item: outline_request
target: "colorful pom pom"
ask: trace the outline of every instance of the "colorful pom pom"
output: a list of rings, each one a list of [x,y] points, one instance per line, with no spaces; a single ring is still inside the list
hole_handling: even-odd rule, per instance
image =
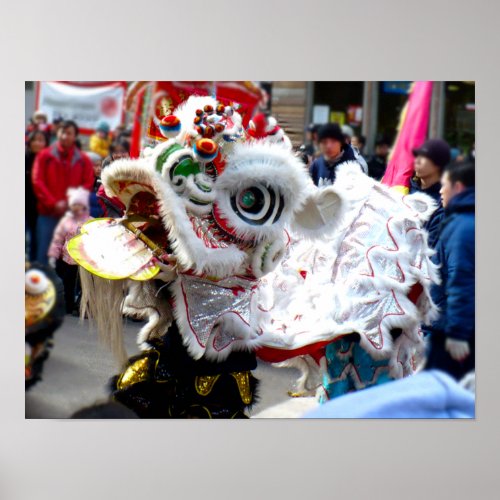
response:
[[[175,137],[179,133],[181,129],[181,122],[177,116],[173,115],[168,115],[161,119],[159,128],[163,136],[167,138]]]
[[[208,138],[203,138],[198,140],[195,144],[194,149],[195,154],[199,161],[206,162],[212,161],[216,158],[218,151],[218,147],[216,143],[212,140]]]
[[[222,133],[224,131],[225,127],[222,123],[219,123],[215,124],[215,132],[218,133]]]
[[[214,127],[210,125],[206,125],[203,135],[204,138],[211,138],[215,135],[215,131]]]

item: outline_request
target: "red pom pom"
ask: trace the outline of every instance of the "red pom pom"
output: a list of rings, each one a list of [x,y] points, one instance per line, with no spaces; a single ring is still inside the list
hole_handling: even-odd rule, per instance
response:
[[[166,115],[168,116],[164,116],[161,120],[161,124],[165,126],[172,127],[174,127],[180,124],[180,121],[178,117],[174,115]]]

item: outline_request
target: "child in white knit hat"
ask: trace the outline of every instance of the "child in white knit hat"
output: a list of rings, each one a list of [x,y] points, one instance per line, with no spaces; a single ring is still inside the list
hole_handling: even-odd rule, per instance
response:
[[[81,187],[77,188],[70,188],[67,193],[69,209],[59,222],[54,232],[51,244],[48,251],[49,263],[56,271],[61,278],[64,284],[66,307],[67,313],[73,313],[75,308],[75,289],[77,281],[78,269],[78,265],[69,254],[66,247],[69,240],[79,233],[81,226],[91,218],[89,212],[89,191]]]

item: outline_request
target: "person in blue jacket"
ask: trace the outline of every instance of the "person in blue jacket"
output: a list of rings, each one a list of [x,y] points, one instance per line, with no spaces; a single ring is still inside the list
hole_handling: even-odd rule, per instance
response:
[[[442,179],[441,195],[444,212],[436,247],[436,253],[433,257],[434,262],[440,266],[441,284],[432,286],[431,295],[440,311],[440,316],[430,327],[430,349],[426,367],[430,369],[441,369],[458,380],[475,367],[475,165],[472,161],[450,165],[445,169]]]
[[[438,139],[431,139],[412,151],[415,158],[414,163],[415,176],[410,181],[410,194],[417,192],[421,192],[430,196],[438,205],[436,209],[430,217],[425,226],[428,232],[428,243],[431,248],[435,248],[440,225],[444,214],[440,194],[441,185],[440,180],[444,169],[450,162],[451,156],[450,147],[444,140]]]
[[[360,164],[357,155],[350,144],[346,143],[345,137],[339,125],[335,123],[329,123],[320,127],[318,131],[318,139],[321,156],[314,160],[309,168],[309,172],[315,185],[319,185],[321,179],[329,182],[334,183],[336,176],[336,169],[341,164],[350,161]]]

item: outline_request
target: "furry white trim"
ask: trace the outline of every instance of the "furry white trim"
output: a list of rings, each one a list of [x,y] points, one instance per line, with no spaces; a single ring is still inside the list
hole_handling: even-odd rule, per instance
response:
[[[402,197],[403,203],[411,209],[414,213],[414,217],[421,221],[422,223],[427,221],[431,216],[437,208],[438,206],[434,199],[424,193],[420,193],[416,192],[418,193],[409,194]]]
[[[178,144],[175,139],[169,139],[169,140],[162,142],[158,144],[153,148],[147,148],[149,151],[147,157],[148,161],[152,164],[153,167],[156,171],[156,164],[158,160],[159,156],[175,144]],[[163,176],[165,171],[165,166],[164,164],[161,173]]]
[[[272,242],[262,242],[257,246],[253,252],[252,261],[252,270],[254,275],[258,278],[260,278],[274,270],[281,260],[282,259],[286,249],[286,244],[283,238],[279,238]]]
[[[173,313],[169,304],[166,300],[157,298],[157,289],[153,282],[135,282],[131,281],[129,285],[128,293],[125,299],[122,310],[124,314],[135,318],[144,319],[148,321],[140,330],[137,337],[137,343],[142,350],[146,350],[150,348],[149,341],[154,338],[158,338],[166,333],[173,320]]]
[[[221,277],[229,275],[239,268],[247,257],[246,253],[232,245],[227,248],[207,248],[194,232],[193,228],[185,209],[184,205],[179,203],[177,195],[165,182],[155,179],[154,185],[160,201],[160,212],[165,226],[169,232],[169,239],[181,269],[191,269],[200,274],[204,273]]]
[[[102,181],[107,195],[113,197],[118,197],[125,205],[128,208],[131,198],[140,191],[146,191],[154,194],[153,179],[156,173],[148,161],[143,159],[121,159],[116,161],[102,172]],[[124,189],[121,188],[120,182],[125,182],[129,185]]]
[[[283,146],[261,142],[253,142],[249,144],[237,144],[233,152],[228,158],[226,168],[216,182],[217,196],[216,203],[222,215],[240,238],[247,240],[275,239],[282,231],[285,225],[291,221],[294,212],[298,210],[304,200],[304,189],[308,181],[308,176],[302,163]],[[256,187],[264,193],[267,199],[275,198],[275,205],[269,207],[269,216],[266,222],[262,224],[250,224],[237,215],[231,205],[231,197],[235,197],[237,193],[251,187]],[[280,207],[280,196],[283,200],[281,209]],[[279,208],[282,214],[277,213]]]
[[[175,141],[182,144],[186,141],[188,137],[195,135],[193,121],[196,115],[196,110],[201,109],[202,111],[205,105],[209,105],[215,108],[217,105],[217,100],[210,96],[191,96],[172,113],[179,118],[181,122],[181,132],[176,136]]]

